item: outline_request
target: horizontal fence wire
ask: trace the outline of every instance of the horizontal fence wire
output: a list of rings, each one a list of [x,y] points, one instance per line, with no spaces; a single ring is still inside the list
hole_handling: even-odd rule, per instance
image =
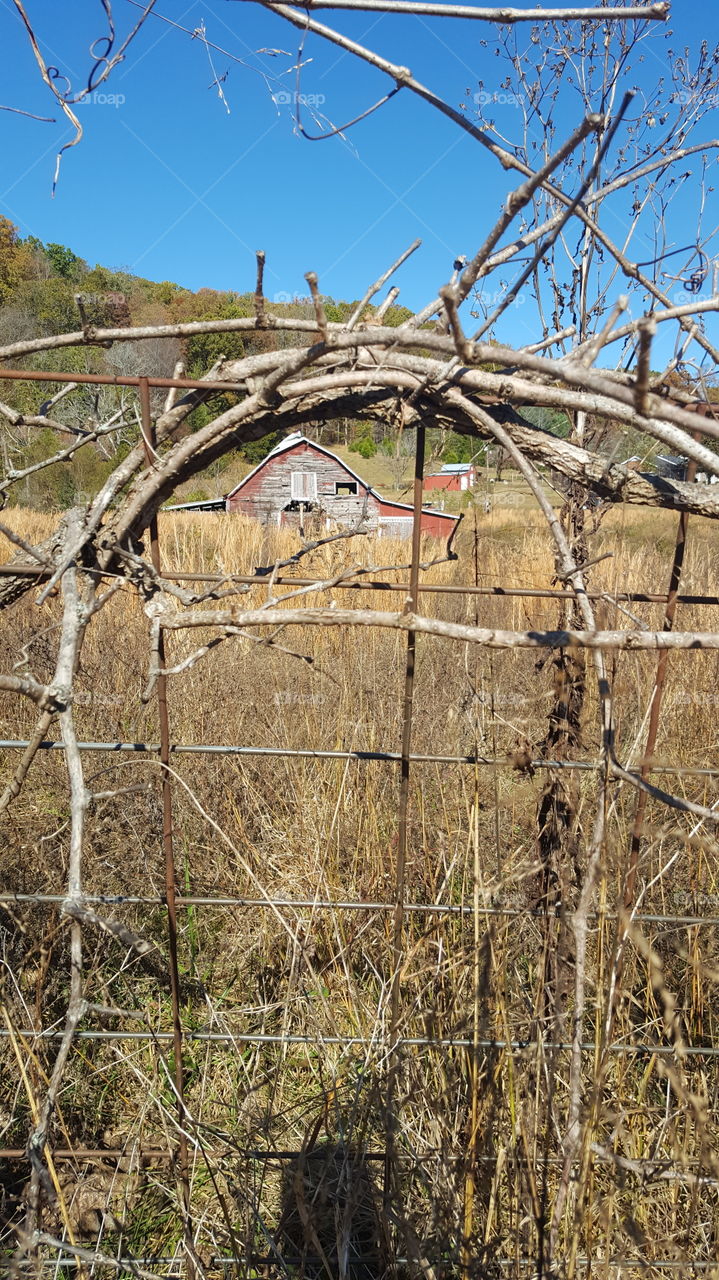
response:
[[[645,1275],[653,1268],[668,1271],[680,1271],[686,1275],[718,1267],[715,1259],[685,1261],[674,1259],[649,1260],[617,1257],[609,1259],[594,1255],[590,1257],[579,1257],[574,1260],[575,1264],[593,1275],[608,1267],[614,1270],[636,1270]],[[91,1257],[93,1268],[124,1269],[131,1272],[139,1266],[156,1266],[184,1268],[185,1258],[169,1257],[126,1257],[104,1260]],[[208,1269],[253,1265],[284,1270],[284,1262],[292,1263],[293,1259],[284,1255],[250,1253],[249,1255],[210,1258]],[[503,1268],[518,1267],[536,1272],[537,1260],[530,1257],[493,1257],[485,1251],[469,1259],[479,1264]],[[87,1250],[77,1257],[41,1259],[39,1264],[46,1268],[82,1268],[88,1264]],[[398,1265],[408,1266],[412,1260],[398,1257],[393,1260]],[[72,1246],[63,1244],[63,1248],[71,1252]],[[441,1259],[451,1265],[452,1259]],[[175,1274],[180,1277],[184,1272],[179,1270]],[[353,1258],[353,1262],[362,1260]]]
[[[176,907],[241,908],[263,908],[271,910],[333,910],[391,912],[397,909],[393,903],[355,900],[260,898],[188,895],[176,897]],[[524,918],[545,921],[557,919],[570,924],[575,913],[558,906],[546,911],[535,908],[503,904],[480,905],[429,903],[406,903],[403,908],[408,913],[466,917],[471,919],[475,916]],[[719,916],[661,913],[633,913],[625,917],[629,923],[670,924],[691,927],[702,926],[719,927]],[[83,894],[82,903],[96,905],[144,905],[162,907],[167,905],[164,896],[105,895]],[[43,904],[61,904],[67,900],[67,894],[29,893],[0,892],[0,905]],[[599,923],[612,923],[625,918],[615,911],[595,911],[587,915],[587,920]]]
[[[135,1170],[150,1163],[174,1163],[177,1154],[170,1150],[146,1150],[133,1148],[124,1150],[87,1150],[53,1149],[51,1158],[58,1163],[70,1161],[95,1164],[121,1160],[130,1161],[130,1168]],[[719,1187],[719,1178],[692,1172],[692,1168],[700,1165],[699,1158],[689,1161],[631,1160],[632,1172],[657,1181],[673,1181],[694,1187]],[[217,1160],[266,1164],[275,1162],[279,1164],[305,1159],[309,1153],[305,1150],[285,1151],[245,1151],[228,1143],[222,1148],[194,1147],[193,1153],[197,1161]],[[442,1151],[420,1152],[397,1152],[397,1164],[412,1170],[439,1160],[444,1164],[459,1166],[474,1165],[497,1166],[499,1159],[497,1154],[487,1155],[472,1153],[470,1160],[466,1152],[455,1154]],[[537,1153],[531,1161],[516,1151],[508,1160],[517,1169],[528,1171],[535,1167],[557,1167],[565,1164],[564,1157]],[[0,1158],[20,1163],[29,1163],[31,1159],[27,1149],[8,1149],[0,1150]],[[358,1162],[363,1166],[371,1163],[384,1164],[388,1153],[361,1152]],[[581,1161],[574,1160],[571,1167],[581,1170]],[[283,1253],[283,1262],[291,1262],[292,1258]],[[678,1166],[679,1171],[675,1179],[671,1175]]]
[[[529,599],[575,600],[575,593],[567,590],[513,586],[465,584],[419,583],[417,589],[421,594],[428,594]],[[272,586],[304,587],[316,585],[326,590],[345,590],[400,593],[406,595],[409,590],[409,583],[373,579],[351,578],[346,581],[328,583],[325,579],[319,578],[280,575],[272,578]],[[166,571],[162,574],[166,581],[248,585],[267,585],[269,574],[217,574]],[[625,592],[588,590],[583,593],[586,598],[611,604],[641,603],[666,604],[669,600],[667,593]],[[0,577],[28,577],[39,583],[51,578],[51,570],[29,564],[4,563],[0,565]],[[677,603],[700,606],[719,606],[719,595],[679,593],[674,598]],[[96,577],[116,576],[97,570]]]
[[[619,1041],[605,1045],[542,1039],[540,1033],[526,1039],[478,1039],[474,1036],[399,1036],[393,1027],[390,1035],[335,1035],[180,1029],[181,1043],[197,1042],[230,1048],[240,1045],[363,1048],[385,1057],[402,1050],[427,1049],[509,1053],[543,1052],[630,1055],[698,1060],[719,1058],[719,1046]],[[511,758],[353,750],[316,750],[219,744],[170,744],[170,754],[449,765],[502,769],[518,767]],[[34,1260],[43,1269],[136,1272],[138,1266],[161,1267],[169,1280],[187,1275],[188,1256],[101,1256],[70,1243],[46,1240],[45,1245],[57,1255]],[[336,911],[397,912],[397,903],[261,897],[256,898],[186,895],[175,899],[177,908],[245,908],[284,911]],[[575,915],[560,906],[549,911],[493,902],[487,905],[402,903],[403,913],[453,919],[494,918],[571,921]],[[0,376],[23,380],[209,390],[240,390],[239,384],[182,379],[2,370]],[[576,1256],[574,1266],[586,1274],[602,1271],[702,1274],[718,1265],[714,1259],[600,1257]],[[418,585],[419,592],[439,596],[500,599],[576,600],[574,590],[455,583]],[[392,582],[367,575],[329,584],[323,579],[273,575],[272,586],[408,594],[407,582]],[[314,1261],[313,1255],[293,1256],[279,1252],[261,1253],[251,1250],[240,1256],[209,1255],[205,1270],[220,1272],[232,1267],[285,1271],[287,1267]],[[589,591],[585,597],[611,605],[675,603],[703,607],[719,607],[719,595]],[[80,1161],[122,1159],[177,1162],[177,1150],[127,1148],[117,1149],[71,1147],[52,1150],[53,1159]],[[142,1030],[75,1029],[72,1040],[178,1046],[177,1031],[153,1030],[146,1024]],[[469,1258],[443,1255],[438,1270],[459,1265],[536,1272],[538,1263],[531,1255],[494,1257],[484,1249]],[[240,1150],[228,1144],[221,1149],[193,1147],[193,1156],[266,1162],[295,1160],[307,1154],[304,1150]],[[164,573],[169,581],[212,584],[267,585],[271,569],[250,574]],[[718,927],[719,915],[635,913],[627,922],[680,927]],[[77,744],[82,751],[158,755],[159,743],[90,741]],[[678,1183],[688,1167],[687,1160],[633,1160],[631,1171],[646,1177],[670,1177],[676,1169]],[[19,1030],[0,1027],[0,1038],[26,1042],[25,1046],[64,1040],[66,1031],[58,1027]],[[168,908],[166,896],[83,895],[84,904],[121,904]],[[648,761],[641,772],[690,777],[719,778],[719,768],[668,765]],[[527,769],[593,772],[603,767],[603,761],[536,759]],[[2,892],[0,905],[63,904],[67,895]],[[418,1153],[399,1151],[392,1158],[416,1164],[437,1160],[464,1164],[468,1153],[453,1155],[439,1149]],[[27,577],[38,583],[48,580],[51,571],[31,564],[2,564],[0,577]],[[619,912],[595,911],[586,918],[601,925],[626,919]],[[29,1161],[26,1148],[0,1148],[0,1160]],[[686,1175],[691,1186],[718,1186],[718,1179],[698,1173]],[[0,751],[27,750],[30,740],[0,739]],[[537,1157],[536,1164],[562,1165],[564,1158],[546,1153]],[[362,1152],[362,1161],[387,1162],[387,1152]],[[473,1152],[472,1162],[496,1165],[497,1156]],[[62,751],[65,744],[47,739],[39,745],[42,751]],[[709,896],[683,894],[680,900],[693,905]],[[398,1257],[392,1261],[405,1267],[417,1261]],[[376,1258],[353,1257],[352,1262],[376,1262]],[[528,1167],[520,1154],[512,1158],[520,1167]],[[389,566],[369,572],[387,573]],[[701,1168],[698,1157],[689,1163]]]
[[[173,1161],[177,1154],[169,1149],[148,1149],[136,1147],[127,1147],[122,1149],[100,1148],[87,1149],[52,1148],[52,1160],[90,1162],[118,1160],[133,1162],[150,1161]],[[228,1140],[223,1147],[211,1148],[204,1144],[193,1148],[195,1156],[204,1159],[231,1159],[253,1161],[260,1163],[284,1162],[306,1158],[309,1153],[307,1149],[283,1150],[245,1150]],[[691,1185],[719,1186],[719,1178],[690,1171],[702,1163],[701,1158],[667,1160],[647,1158],[631,1159],[631,1171],[639,1171],[658,1180],[666,1181],[674,1170],[679,1169],[678,1182],[684,1172],[690,1173]],[[399,1163],[417,1166],[439,1160],[444,1163],[496,1165],[500,1156],[465,1152],[451,1153],[441,1148],[422,1152],[399,1151],[395,1154]],[[565,1163],[564,1156],[534,1153],[530,1161],[527,1156],[516,1151],[508,1159],[518,1168],[529,1169],[535,1166],[559,1166]],[[26,1148],[0,1148],[0,1159],[29,1163],[31,1156]],[[385,1163],[388,1153],[358,1151],[355,1163]],[[575,1160],[572,1167],[581,1168],[581,1160]],[[609,1155],[606,1163],[615,1163]],[[622,1168],[621,1158],[615,1162]]]
[[[283,1033],[182,1031],[182,1038],[188,1042],[205,1042],[214,1044],[305,1045],[316,1047],[333,1046],[373,1048],[386,1054],[390,1048],[407,1048],[424,1047],[499,1050],[520,1053],[539,1047],[546,1051],[569,1052],[576,1047],[569,1041],[546,1041],[536,1038],[523,1040],[481,1039],[462,1037],[399,1037],[390,1045],[380,1037],[362,1036]],[[665,1045],[642,1042],[636,1044],[619,1042],[605,1046],[605,1052],[623,1055],[665,1056],[710,1058],[719,1057],[719,1046]],[[173,1042],[173,1033],[168,1031],[139,1031],[79,1030],[74,1033],[74,1039],[101,1041],[160,1042]],[[66,1032],[60,1029],[10,1029],[0,1027],[0,1038],[18,1037],[32,1042],[62,1040]],[[593,1053],[598,1050],[595,1042],[583,1042],[579,1046],[582,1052]]]
[[[175,755],[188,754],[329,760],[351,760],[366,762],[402,763],[402,755],[398,752],[356,749],[350,750],[243,746],[223,744],[170,744],[170,752]],[[409,753],[408,760],[414,764],[432,763],[516,769],[518,764],[509,757],[487,757],[474,754],[460,755],[446,755],[422,753]],[[75,746],[82,751],[109,752],[152,755],[160,753],[160,743],[117,741],[79,741]],[[591,761],[538,758],[521,765],[523,770],[538,769],[550,769],[596,771],[604,768],[604,761]],[[652,763],[647,766],[647,772],[654,774],[696,777],[719,777],[719,768],[708,766],[679,766]],[[31,743],[26,739],[0,739],[0,750],[25,750]],[[39,750],[63,751],[64,743],[54,740],[45,740],[39,743]],[[631,777],[640,779],[640,771],[636,770],[625,770]]]

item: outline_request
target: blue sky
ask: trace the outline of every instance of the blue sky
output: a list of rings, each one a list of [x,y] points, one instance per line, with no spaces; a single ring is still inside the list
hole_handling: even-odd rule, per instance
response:
[[[304,271],[316,270],[323,293],[352,300],[417,236],[424,245],[399,273],[400,301],[416,309],[450,276],[454,255],[473,252],[496,217],[507,191],[517,184],[482,147],[426,105],[403,91],[343,139],[309,142],[294,135],[289,108],[274,104],[271,91],[294,91],[294,76],[281,73],[295,62],[298,31],[257,5],[222,0],[160,0],[158,11],[192,31],[203,23],[208,38],[248,63],[246,67],[212,50],[213,68],[204,45],[151,16],[126,57],[91,102],[77,107],[86,131],[81,146],[65,153],[56,196],[50,198],[55,152],[71,132],[65,123],[43,124],[0,111],[3,164],[0,185],[0,210],[27,234],[66,244],[86,260],[196,289],[203,286],[246,292],[254,286],[254,250],[266,249],[266,293],[306,294]],[[321,12],[318,17],[399,62],[457,106],[482,78],[487,88],[499,83],[495,28],[483,23]],[[302,93],[324,97],[319,109],[336,125],[360,112],[388,90],[385,76],[310,34],[305,47]],[[79,90],[85,83],[91,60],[87,47],[104,31],[100,0],[25,0],[45,54]],[[0,40],[4,71],[0,102],[47,115],[60,115],[40,77],[11,0],[0,0]],[[719,40],[719,6],[704,4],[700,32],[694,0],[677,0],[671,25],[675,45]],[[659,25],[630,81],[649,84],[665,70],[666,29]],[[690,202],[675,205],[674,243],[693,237],[695,209]],[[125,0],[115,0],[115,15],[121,36],[140,12]],[[516,341],[529,341],[529,308],[513,308]],[[516,122],[511,104],[497,106],[496,119],[511,137]],[[230,68],[224,86],[229,114],[210,82]],[[271,88],[253,67],[279,78]],[[290,56],[257,53],[266,48],[284,49]],[[528,43],[531,29],[525,25],[520,36]]]

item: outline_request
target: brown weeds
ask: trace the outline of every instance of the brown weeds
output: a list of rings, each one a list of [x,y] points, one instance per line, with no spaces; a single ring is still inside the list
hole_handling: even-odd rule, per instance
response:
[[[565,950],[561,1008],[546,1012],[547,930],[535,911],[538,873],[537,810],[547,773],[531,766],[547,736],[556,690],[531,652],[487,654],[420,638],[413,751],[457,757],[478,751],[496,764],[418,763],[412,769],[407,902],[401,976],[400,1062],[395,1102],[401,1203],[382,1203],[383,1106],[392,951],[391,910],[398,788],[396,763],[298,756],[176,754],[173,758],[182,999],[194,1225],[200,1258],[235,1257],[234,1274],[253,1275],[285,1253],[289,1270],[374,1277],[391,1242],[409,1272],[527,1275],[526,1261],[545,1257],[567,1118],[573,957]],[[582,1134],[552,1265],[568,1276],[589,1256],[603,1276],[661,1259],[711,1265],[717,1250],[717,1109],[714,1060],[691,1051],[717,1045],[718,893],[715,852],[690,822],[650,801],[640,867],[639,922],[617,921],[634,796],[617,786],[609,792],[608,836],[588,938]],[[399,751],[404,638],[395,633],[294,628],[281,635],[229,639],[169,682],[172,742],[290,751]],[[153,946],[141,956],[104,930],[84,929],[90,999],[110,1011],[92,1025],[108,1032],[164,1033],[170,1028],[158,767],[153,755],[106,751],[87,762],[88,785],[98,793],[152,784],[94,804],[88,813],[85,893],[120,900],[101,908]],[[169,1044],[162,1039],[79,1039],[57,1105],[57,1145],[126,1152],[104,1216],[93,1208],[93,1249],[144,1258],[173,1256],[183,1236],[170,1163],[145,1157],[140,1180],[125,1177],[131,1152],[172,1150],[177,1137]],[[64,1017],[70,931],[55,902],[0,905],[4,1000],[13,1035],[0,1041],[3,1143],[23,1148],[32,1122],[33,1099],[52,1064],[52,1046],[30,1034]],[[75,714],[80,740],[157,743],[156,706],[140,701],[148,673],[147,623],[134,592],[122,588],[88,628]],[[39,753],[20,795],[4,816],[5,893],[64,895],[68,798],[61,753]],[[237,516],[160,516],[164,572],[249,573],[295,552],[295,534],[267,530]],[[686,652],[672,657],[656,763],[684,767],[716,764],[715,654]],[[554,563],[546,533],[525,511],[497,509],[479,518],[478,582],[537,587],[553,585]],[[664,589],[670,552],[655,512],[650,527],[609,517],[591,549],[617,553],[590,570],[592,589]],[[439,618],[510,627],[554,626],[556,601],[424,594],[423,610]],[[653,673],[651,655],[622,653],[613,668],[619,757],[636,767]],[[7,614],[8,651],[27,655],[27,669],[41,682],[50,676],[59,603],[33,604],[34,594]],[[295,575],[328,578],[344,567],[407,565],[408,545],[363,539],[322,547],[301,561]],[[587,855],[596,775],[573,773],[572,856],[557,913],[572,910]],[[78,1157],[59,1181],[58,1206],[47,1210],[47,1228],[87,1245],[88,1217],[72,1209],[94,1166]],[[717,552],[699,536],[688,552],[685,590],[703,589],[717,578]],[[571,756],[593,761],[598,751],[596,692],[589,681]],[[20,1159],[2,1162],[5,1217],[19,1219],[27,1167]],[[464,534],[458,561],[435,566],[423,580],[447,584],[472,580],[470,535]],[[2,737],[19,740],[32,734],[34,708],[2,701]],[[52,521],[16,508],[6,518],[31,543],[46,537]],[[711,805],[715,783],[687,773],[672,782],[689,799]],[[181,663],[203,638],[172,635],[169,662]],[[639,619],[658,626],[662,605],[629,605]],[[621,625],[615,605],[599,604],[600,624]],[[2,751],[3,782],[18,763],[18,751]],[[699,609],[680,605],[686,630],[699,623]],[[246,594],[250,604],[267,598],[267,579]],[[354,608],[378,602],[360,589],[350,594]],[[380,575],[403,582],[407,572],[395,566]],[[357,1240],[368,1240],[369,1262],[359,1259]],[[612,986],[621,950],[622,989]]]

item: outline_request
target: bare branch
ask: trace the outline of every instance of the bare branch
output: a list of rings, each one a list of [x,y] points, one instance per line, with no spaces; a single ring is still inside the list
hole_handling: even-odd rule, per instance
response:
[[[62,694],[51,686],[44,686],[29,676],[16,676],[0,673],[0,691],[20,694],[26,696],[35,702],[41,710],[58,709],[64,705]]]
[[[448,3],[433,3],[429,0],[306,0],[302,7],[310,11],[323,9],[380,12],[394,14],[411,14],[423,17],[445,17],[483,21],[505,25],[512,25],[527,21],[534,22],[559,21],[592,21],[640,19],[644,20],[667,21],[670,7],[667,0],[663,0],[643,6],[613,7],[594,6],[522,9],[508,7],[486,8]]]
[[[656,324],[651,316],[641,326],[639,330],[639,348],[635,389],[635,407],[638,414],[645,417],[647,413],[647,399],[650,371],[651,343],[656,330]]]
[[[318,328],[323,342],[327,341],[328,336],[327,321],[321,296],[318,289],[318,278],[315,272],[307,272],[305,277],[310,288]]]
[[[57,122],[55,117],[44,117],[18,108],[5,105],[0,105],[0,110],[9,112],[27,117],[40,122],[53,123]]]
[[[373,297],[391,277],[395,272],[421,245],[421,239],[416,239],[412,243],[372,285],[368,288],[347,322],[345,328],[347,332],[351,331],[364,316],[366,307]],[[385,311],[390,304],[386,299],[383,305]],[[379,310],[376,318],[380,318]]]
[[[658,651],[662,649],[708,651],[719,650],[719,632],[671,632],[640,630],[603,631],[551,630],[512,631],[477,627],[414,615],[370,610],[321,609],[279,609],[270,607],[248,611],[230,610],[212,611],[196,610],[184,613],[173,613],[160,609],[154,612],[164,629],[176,631],[211,626],[244,628],[268,625],[277,626],[345,626],[376,627],[405,631],[413,629],[421,633],[464,643],[470,642],[498,649],[584,648],[595,650]]]

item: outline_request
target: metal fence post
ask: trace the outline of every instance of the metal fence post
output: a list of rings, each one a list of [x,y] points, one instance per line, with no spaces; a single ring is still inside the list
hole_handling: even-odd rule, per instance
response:
[[[160,758],[162,777],[162,835],[165,866],[165,892],[167,912],[169,952],[169,971],[171,995],[173,1033],[174,1080],[177,1097],[178,1126],[177,1181],[182,1208],[186,1238],[190,1254],[188,1272],[194,1275],[191,1257],[193,1249],[188,1146],[186,1132],[186,1111],[184,1093],[183,1036],[180,1012],[180,992],[177,939],[176,882],[171,776],[168,768],[171,752],[167,695],[167,678],[163,673],[165,666],[165,648],[164,631],[159,632],[157,658],[160,671],[157,681],[157,699],[160,741]],[[141,376],[139,385],[142,431],[148,465],[153,466],[155,455],[155,430],[151,412],[149,380]],[[161,572],[157,514],[149,525],[151,562],[157,574]]]

